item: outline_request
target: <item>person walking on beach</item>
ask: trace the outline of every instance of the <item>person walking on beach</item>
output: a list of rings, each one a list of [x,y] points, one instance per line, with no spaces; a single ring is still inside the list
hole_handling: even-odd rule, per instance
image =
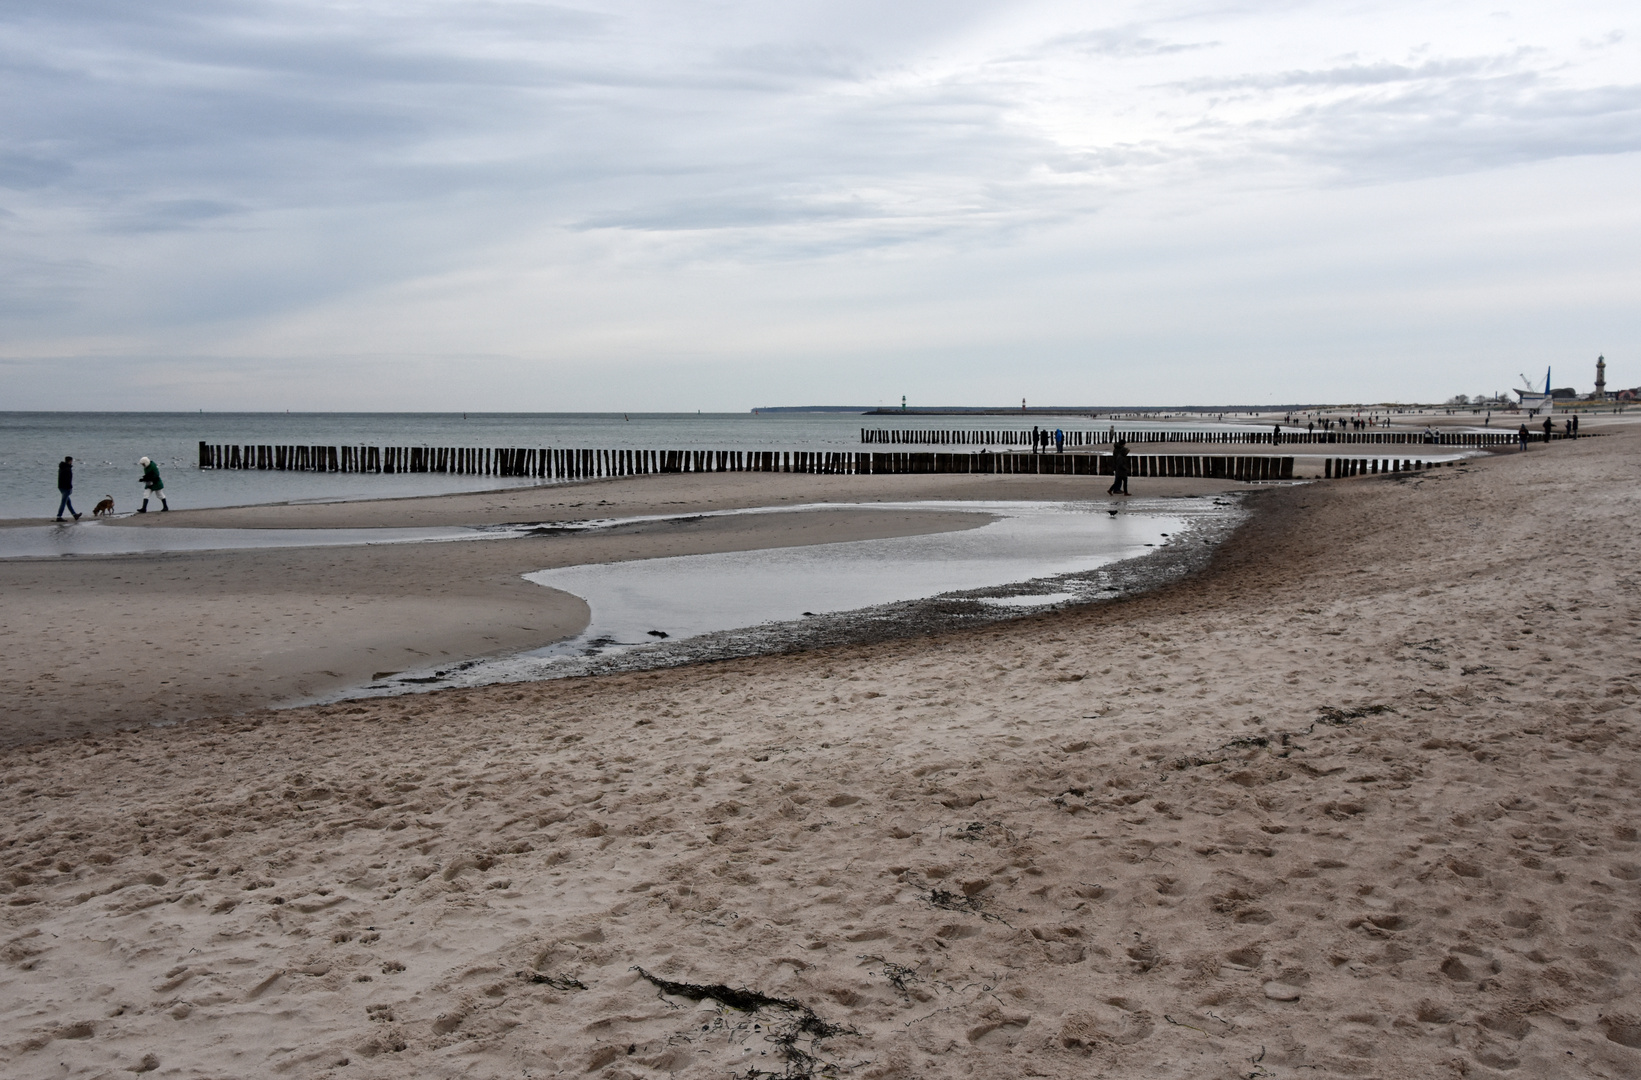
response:
[[[160,499],[162,511],[168,511],[168,503],[163,492],[164,485],[156,465],[145,455],[139,462],[143,469],[141,480],[145,493],[138,513],[146,513],[149,500],[152,497]]]
[[[1552,439],[1553,431],[1553,420],[1547,415],[1543,424],[1544,436],[1544,440],[1547,444]]]
[[[1572,438],[1576,439],[1578,437],[1579,427],[1579,418],[1575,413],[1570,422],[1571,428],[1570,433]]]
[[[1114,480],[1108,491],[1109,495],[1128,495],[1129,461],[1129,451],[1125,441],[1120,439],[1115,443],[1112,456]]]
[[[1527,427],[1524,422],[1519,426],[1518,436],[1518,445],[1520,450],[1526,450],[1528,443],[1529,435]]]
[[[1057,453],[1064,453],[1064,434],[1063,429],[1055,429],[1054,434],[1054,441]]]
[[[71,456],[66,456],[58,467],[58,489],[61,495],[60,504],[56,514],[56,520],[60,522],[65,521],[63,514],[65,507],[75,520],[79,520],[82,515],[73,508],[71,500],[71,494],[73,486],[73,460]]]

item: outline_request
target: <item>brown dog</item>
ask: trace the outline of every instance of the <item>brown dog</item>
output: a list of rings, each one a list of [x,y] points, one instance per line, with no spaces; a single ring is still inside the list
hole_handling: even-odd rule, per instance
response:
[[[106,515],[111,515],[114,511],[114,501],[112,497],[106,497],[94,507],[93,514],[94,518]]]

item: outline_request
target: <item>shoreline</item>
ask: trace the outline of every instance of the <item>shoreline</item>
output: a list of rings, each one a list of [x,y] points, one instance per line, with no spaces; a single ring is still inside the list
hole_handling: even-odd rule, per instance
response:
[[[466,526],[621,518],[817,504],[928,501],[1049,501],[1102,498],[1111,478],[1062,476],[965,474],[860,476],[766,473],[683,473],[580,480],[471,493],[329,503],[284,504],[172,511],[162,523],[147,515],[141,520],[119,519],[119,524],[134,527],[340,528]],[[1250,489],[1245,483],[1207,479],[1147,478],[1140,482],[1143,495],[1161,497],[1216,494]]]
[[[558,535],[448,542],[227,550],[0,560],[0,694],[6,701],[0,746],[88,734],[134,724],[172,723],[322,697],[389,673],[539,648],[572,637],[586,627],[590,613],[582,599],[527,581],[523,574],[559,566],[926,534],[977,527],[991,518],[970,512],[895,508],[779,512],[729,517],[676,517]]]
[[[1634,1074],[1641,1057],[1635,902],[1641,874],[1636,581],[1639,438],[1631,435],[1409,476],[1271,489],[1199,574],[1129,599],[946,634],[653,671],[294,709],[0,749],[5,955],[0,1062],[15,1072],[161,1070],[396,1079],[446,1071],[693,1078],[811,1066],[869,1078],[1142,1075],[1168,1080],[1224,1075]]]
[[[368,494],[310,502],[305,500],[246,503],[203,510],[187,510],[187,483],[173,484],[179,506],[172,514],[186,513],[193,515],[188,524],[203,528],[214,514],[251,515],[260,510],[298,510],[305,507],[404,503],[432,499],[465,499],[480,504],[485,497],[505,495],[516,492],[570,491],[589,483],[600,483],[604,480],[577,480],[538,485],[525,482],[484,487],[452,495],[423,493],[417,494],[373,496]],[[1377,454],[1364,447],[1347,444],[1297,447],[1289,445],[1274,447],[1264,444],[1240,445],[1215,448],[1212,444],[1135,444],[1135,453],[1174,453],[1195,451],[1213,456],[1283,456],[1291,454],[1302,460],[1298,464],[1301,469],[1311,468],[1320,476],[1322,459],[1329,456],[1418,458],[1423,447],[1414,444],[1380,448]],[[1430,426],[1443,430],[1500,430],[1468,423],[1466,417],[1430,416],[1411,426],[1397,426],[1386,430],[1411,431]],[[38,517],[0,518],[0,528],[39,524],[51,520],[49,513],[43,513]],[[897,450],[924,452],[942,448],[922,445],[890,446],[874,444],[856,447],[867,452]],[[156,525],[160,522],[152,517],[131,515],[127,509],[113,521],[130,526]],[[251,473],[233,475],[276,477],[292,479],[303,477],[301,472]],[[1614,417],[1605,419],[1592,430],[1622,425],[1632,417]],[[1268,418],[1239,425],[1262,430],[1270,427]],[[544,499],[538,495],[521,505],[551,504],[554,499]],[[764,474],[790,480],[799,478],[805,474]],[[56,506],[56,496],[53,492],[48,500],[42,497],[41,505]],[[741,474],[698,474],[702,478],[735,476]],[[891,477],[853,479],[870,481],[895,479]],[[697,474],[673,474],[674,478],[681,475],[696,479]],[[192,471],[184,468],[182,475],[185,479]]]
[[[269,504],[178,511],[114,520],[116,527],[258,530],[489,527],[512,523],[574,524],[615,519],[660,518],[580,536],[338,547],[234,549],[0,559],[0,690],[11,699],[0,743],[89,732],[115,724],[156,723],[320,700],[407,670],[423,671],[536,649],[572,638],[588,624],[583,601],[522,580],[525,573],[564,565],[900,536],[965,527],[954,517],[919,510],[916,521],[857,510],[811,511],[783,523],[779,509],[879,502],[1090,499],[1120,506],[1100,477],[962,474],[862,476],[764,473],[699,473],[592,479],[485,491],[323,503]],[[1273,486],[1189,478],[1136,478],[1134,487],[1151,498],[1260,493]],[[948,615],[913,605],[886,616],[902,628],[891,636],[916,636],[920,620],[934,627],[953,625]],[[765,520],[684,518],[750,509],[774,513]],[[786,644],[799,648],[828,643],[802,631]],[[861,636],[853,631],[833,636],[837,642]],[[1375,476],[1330,483],[1374,482]]]

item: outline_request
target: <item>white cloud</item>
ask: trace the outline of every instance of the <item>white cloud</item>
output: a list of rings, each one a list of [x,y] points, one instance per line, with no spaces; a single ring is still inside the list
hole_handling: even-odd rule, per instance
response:
[[[421,407],[509,405],[519,386],[572,387],[580,407],[661,407],[633,399],[657,387],[693,384],[717,407],[869,397],[873,379],[924,380],[946,400],[976,400],[1025,380],[1036,400],[1185,400],[1230,396],[1259,370],[1281,371],[1278,398],[1448,395],[1535,349],[1606,350],[1611,361],[1639,336],[1632,304],[1563,287],[1598,267],[1633,295],[1636,218],[1628,209],[1641,151],[1641,65],[1617,4],[1496,19],[1486,5],[1171,7],[1028,3],[551,4],[520,2],[122,4],[92,0],[18,0],[0,11],[0,96],[12,104],[0,141],[0,352],[29,370],[27,406],[73,406],[94,358],[178,358],[205,406],[258,405],[258,379],[323,367],[335,407],[383,407],[382,364],[448,371],[474,401],[420,401]],[[1521,228],[1545,202],[1571,204],[1555,226]],[[1409,280],[1448,305],[1402,304]],[[1573,258],[1543,258],[1551,234]]]

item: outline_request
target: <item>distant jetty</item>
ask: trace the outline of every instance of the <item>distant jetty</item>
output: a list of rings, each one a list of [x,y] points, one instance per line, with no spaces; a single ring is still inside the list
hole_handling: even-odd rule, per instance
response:
[[[1273,404],[1269,405],[1101,406],[1035,406],[1029,407],[943,406],[914,407],[886,406],[877,407],[845,406],[760,407],[750,410],[754,414],[843,413],[877,416],[895,415],[916,416],[966,415],[981,416],[1081,416],[1121,414],[1125,415],[1167,413],[1211,414],[1232,413],[1250,414],[1356,408],[1386,408],[1382,405]]]

